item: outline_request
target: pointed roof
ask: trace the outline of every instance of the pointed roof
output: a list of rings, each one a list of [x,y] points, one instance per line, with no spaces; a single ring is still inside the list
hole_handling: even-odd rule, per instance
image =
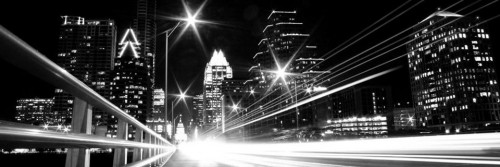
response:
[[[420,22],[423,22],[435,16],[446,17],[463,17],[463,15],[458,14],[446,11],[438,11],[434,13],[429,16]]]
[[[138,42],[134,32],[133,29],[129,28],[126,32],[119,44],[120,45],[122,46],[121,49],[120,53],[118,57],[119,58],[123,56],[125,54],[127,55],[131,55],[135,58],[139,58],[139,56],[136,50],[140,48],[137,46],[141,44]]]
[[[229,64],[226,59],[222,51],[220,50],[218,51],[214,51],[213,55],[209,63],[208,64],[208,65],[213,66],[229,66]]]
[[[129,30],[128,28],[125,34],[122,38],[119,44],[120,45],[126,44],[124,43],[128,41],[132,42],[132,44],[136,45],[140,45],[140,43],[139,43],[133,30],[134,29],[129,28]]]

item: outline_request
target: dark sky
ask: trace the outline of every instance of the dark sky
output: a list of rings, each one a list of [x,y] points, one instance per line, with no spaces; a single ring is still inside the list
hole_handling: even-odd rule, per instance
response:
[[[306,27],[311,33],[311,41],[319,46],[318,53],[321,55],[332,49],[403,3],[396,0],[377,1],[355,0],[328,1],[294,0],[219,0],[208,1],[199,18],[213,22],[214,24],[200,24],[198,28],[204,48],[191,30],[187,31],[174,46],[172,43],[180,31],[175,32],[170,40],[169,65],[169,93],[178,93],[173,80],[174,75],[182,88],[186,89],[189,84],[194,83],[188,93],[192,95],[201,93],[204,66],[215,49],[222,49],[225,55],[235,72],[235,77],[244,79],[249,75],[245,72],[252,64],[252,57],[257,51],[257,44],[262,37],[261,31],[266,25],[264,21],[272,10],[297,10]],[[8,29],[52,60],[56,57],[58,31],[61,21],[59,15],[72,15],[81,16],[87,19],[114,19],[118,26],[118,37],[122,36],[125,29],[132,25],[132,20],[135,16],[135,0],[66,0],[44,1],[34,0],[28,1],[16,0],[2,3],[0,11],[0,24]],[[4,61],[0,60],[2,80],[2,103],[4,107],[0,114],[0,119],[12,119],[14,114],[16,99],[20,98],[41,97],[52,97],[53,87],[33,76],[12,66]],[[410,26],[420,21],[435,11],[439,7],[444,8],[456,1],[425,1],[413,9],[405,13],[380,29],[328,61],[324,66],[329,67],[376,44]],[[406,59],[402,59],[389,66],[404,66],[400,70],[369,82],[368,84],[391,85],[395,91],[394,100],[409,100],[409,88]],[[163,0],[157,2],[158,24],[158,32],[170,28],[175,22],[164,18],[185,16],[181,0]],[[158,35],[157,67],[157,87],[164,87],[164,35]],[[487,24],[493,41],[492,46],[494,54],[499,55],[500,21],[496,19]],[[472,15],[486,19],[499,14],[500,5],[496,3]],[[188,0],[187,4],[194,10],[204,1],[200,0]],[[404,54],[406,47],[401,47],[393,52],[387,53],[388,57]],[[464,1],[449,11],[455,11],[473,2]],[[469,9],[474,9],[491,1],[482,1]],[[413,0],[411,5],[419,1]]]

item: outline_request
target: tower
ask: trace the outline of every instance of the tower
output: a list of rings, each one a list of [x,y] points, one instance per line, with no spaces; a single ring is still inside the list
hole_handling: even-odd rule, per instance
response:
[[[217,126],[218,122],[221,121],[222,113],[221,107],[222,103],[221,101],[222,91],[222,81],[225,79],[234,77],[231,75],[233,74],[232,69],[226,59],[222,51],[214,51],[213,55],[211,59],[207,64],[205,69],[204,78],[204,83],[203,100],[204,98],[203,125],[213,126]]]
[[[119,44],[121,47],[118,55],[115,60],[115,68],[113,72],[112,91],[111,101],[117,106],[127,113],[135,118],[142,123],[146,125],[147,111],[147,88],[150,77],[144,56],[140,54],[140,44],[137,39],[133,30],[128,28],[125,34]],[[116,118],[113,123],[109,123],[107,137],[114,137],[116,134]],[[133,135],[135,129],[129,128],[129,139],[134,139]]]
[[[110,80],[111,72],[113,69],[114,60],[116,49],[116,27],[113,20],[86,20],[85,18],[77,16],[62,16],[63,22],[61,25],[58,43],[58,54],[56,59],[56,63],[70,73],[90,87],[102,96],[109,99],[111,89]],[[55,118],[54,122],[61,124],[70,124],[71,120],[74,97],[58,87],[55,91],[54,105],[52,109],[54,113]],[[106,122],[108,117],[107,113],[102,112],[96,108],[93,111],[94,122],[98,124]]]

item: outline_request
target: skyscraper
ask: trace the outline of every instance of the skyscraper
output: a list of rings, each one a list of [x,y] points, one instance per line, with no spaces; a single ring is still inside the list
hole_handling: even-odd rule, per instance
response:
[[[15,117],[16,121],[23,123],[32,124],[42,124],[40,125],[46,124],[51,125],[49,124],[54,124],[54,115],[51,111],[51,109],[53,105],[53,100],[51,97],[50,99],[44,98],[25,98],[17,100],[16,111],[16,115]]]
[[[113,20],[85,20],[85,18],[76,16],[62,16],[63,22],[61,26],[58,45],[58,54],[56,59],[56,63],[67,71],[92,88],[103,97],[109,98],[110,92],[110,78],[116,50],[116,27]],[[69,124],[72,114],[72,110],[74,97],[60,89],[56,89],[54,102],[53,111],[56,116],[56,123]],[[106,122],[108,115],[94,108],[93,113],[94,117],[93,122]]]
[[[149,77],[146,93],[148,98],[145,102],[147,107],[147,112],[151,113],[153,109],[153,95],[155,84],[155,69],[156,47],[156,0],[137,0],[137,14],[134,20],[134,29],[137,34],[137,39],[141,46],[139,53],[145,60],[145,65],[148,69],[148,73]]]
[[[259,93],[261,97],[266,97],[260,101],[258,105],[253,105],[250,111],[260,110],[259,107],[273,101],[278,101],[278,104],[261,112],[266,112],[275,111],[279,108],[293,103],[302,96],[299,92],[315,86],[314,76],[324,73],[317,64],[325,59],[319,58],[316,53],[317,47],[309,41],[310,34],[306,33],[304,24],[300,19],[296,11],[282,11],[272,10],[266,21],[267,25],[263,29],[263,37],[258,44],[259,50],[253,57],[255,65],[249,70],[252,74],[252,78],[250,89]],[[278,115],[278,119],[270,118],[263,124],[269,125],[268,130],[275,127],[282,127],[279,120],[296,121],[296,113],[304,109],[299,107],[298,111],[291,111],[284,113]],[[280,77],[277,71],[289,73],[294,73],[294,75]],[[298,97],[291,100],[288,98],[298,95]],[[279,97],[284,94],[289,94],[291,95]],[[310,82],[306,86],[304,82]]]
[[[415,28],[415,33],[407,47],[410,79],[413,102],[415,107],[417,127],[424,127],[444,132],[458,132],[466,130],[477,130],[494,125],[498,126],[500,122],[499,90],[494,62],[494,57],[490,51],[490,38],[486,28],[481,25],[477,26],[480,18],[472,18],[445,11],[437,11],[417,24]]]
[[[222,113],[221,109],[222,85],[222,81],[232,77],[233,72],[222,51],[214,51],[213,55],[211,59],[207,64],[205,69],[204,82],[204,90],[203,95],[204,101],[203,124],[209,126],[217,126],[218,122],[221,121]]]
[[[113,72],[112,94],[111,101],[117,106],[144,124],[146,124],[147,112],[147,106],[146,102],[148,98],[146,93],[149,79],[148,70],[146,63],[146,58],[142,55],[140,55],[140,45],[134,33],[133,29],[128,29],[119,44],[121,47],[118,55],[115,60],[115,68]],[[116,134],[116,118],[115,121],[109,124],[108,132],[107,136],[114,137]],[[133,139],[134,129],[130,128],[128,138]]]

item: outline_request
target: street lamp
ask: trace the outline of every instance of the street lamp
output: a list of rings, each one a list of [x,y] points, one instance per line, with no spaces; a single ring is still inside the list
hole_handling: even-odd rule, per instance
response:
[[[199,22],[200,21],[196,19],[197,15],[200,12],[196,12],[193,16],[189,11],[186,11],[188,17],[184,19],[180,19],[175,26],[171,28],[166,30],[165,35],[165,42],[166,40],[165,49],[165,94],[169,93],[168,92],[168,47],[169,43],[168,43],[170,35],[180,26],[184,23],[185,24],[187,23],[188,26],[193,26],[191,27],[195,28],[195,23]],[[167,106],[168,103],[166,99],[164,102],[165,111],[168,111]],[[186,94],[182,93],[180,98],[184,98]],[[166,112],[166,118],[168,118],[168,114]],[[172,109],[172,119],[173,117],[173,108]],[[173,103],[172,106],[173,107]]]

